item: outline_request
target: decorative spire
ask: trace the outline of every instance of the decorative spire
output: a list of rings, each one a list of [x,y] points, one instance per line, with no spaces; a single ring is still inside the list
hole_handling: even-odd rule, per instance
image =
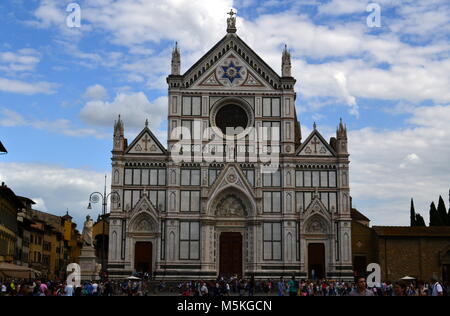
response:
[[[231,9],[231,11],[227,14],[230,16],[227,20],[227,33],[236,33],[237,31],[236,23],[236,19],[235,15],[237,15],[237,13],[233,11],[233,9]]]
[[[114,134],[114,136],[123,136],[124,134],[124,125],[122,119],[121,121],[121,116],[119,113],[118,120],[119,121],[115,121]]]
[[[340,124],[339,124],[337,132],[337,136],[340,137],[347,138],[347,130],[346,125],[343,124],[343,121],[341,117],[340,122]]]
[[[148,118],[147,120],[146,118],[145,127],[148,128],[149,124]]]
[[[291,55],[289,50],[288,49],[287,45],[286,44],[282,55],[282,77],[292,77],[292,70]]]
[[[317,130],[317,126],[316,122],[314,122],[313,127],[314,130]]]
[[[174,75],[179,76],[181,71],[181,54],[180,50],[178,46],[178,42],[176,42],[175,46],[172,53],[172,65],[171,63],[172,69],[171,74]]]

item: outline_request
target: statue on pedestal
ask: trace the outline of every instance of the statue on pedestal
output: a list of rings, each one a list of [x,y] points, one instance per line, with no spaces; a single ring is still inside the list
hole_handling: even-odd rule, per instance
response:
[[[83,247],[85,246],[94,247],[93,242],[93,229],[94,223],[90,216],[88,215],[84,224],[84,226],[82,235],[83,243]]]

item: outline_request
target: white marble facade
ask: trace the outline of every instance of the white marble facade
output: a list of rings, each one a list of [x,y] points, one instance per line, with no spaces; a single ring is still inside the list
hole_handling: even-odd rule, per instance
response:
[[[282,56],[283,63],[281,76],[271,69],[257,54],[241,40],[229,22],[228,34],[191,68],[181,75],[181,54],[178,46],[173,50],[172,73],[167,80],[169,87],[168,122],[168,150],[163,146],[146,126],[130,145],[124,137],[124,126],[120,117],[115,126],[112,165],[112,190],[120,194],[121,202],[113,204],[110,218],[109,271],[111,278],[122,278],[136,271],[149,271],[158,279],[214,279],[224,271],[233,271],[246,277],[269,278],[295,275],[302,278],[323,277],[341,279],[352,279],[349,167],[346,127],[340,122],[336,136],[327,142],[315,127],[309,138],[302,139],[295,106],[295,79],[291,77],[290,53],[285,49]],[[225,147],[227,161],[202,160],[175,162],[170,153],[181,141],[172,131],[181,126],[193,129],[193,138],[198,138],[201,147],[211,142],[211,138],[197,137],[194,126],[204,129],[212,126],[220,137],[220,126],[226,123],[230,113],[237,119],[242,112],[244,129],[255,127],[273,127],[279,130],[281,141],[271,148],[275,153],[279,150],[279,169],[276,173],[263,174],[260,167],[264,162],[252,160],[236,162],[233,158],[240,149],[254,151],[257,145],[236,143]],[[240,234],[242,242],[226,242],[231,233]]]

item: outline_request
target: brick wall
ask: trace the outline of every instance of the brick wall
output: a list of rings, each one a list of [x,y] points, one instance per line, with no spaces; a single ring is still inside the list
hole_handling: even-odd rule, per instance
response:
[[[378,256],[382,271],[382,280],[394,282],[405,276],[410,276],[415,277],[420,280],[428,281],[433,275],[441,279],[442,277],[442,268],[439,256],[440,252],[450,245],[450,238],[404,237],[378,237]]]

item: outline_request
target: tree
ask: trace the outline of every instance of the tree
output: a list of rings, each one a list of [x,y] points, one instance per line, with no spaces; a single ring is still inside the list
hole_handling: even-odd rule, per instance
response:
[[[416,217],[415,209],[414,204],[414,202],[412,198],[411,200],[410,217],[410,226],[412,227],[417,226]]]
[[[420,214],[416,214],[416,216],[415,223],[417,227],[426,227],[426,225],[424,219]]]
[[[433,201],[430,207],[430,227],[439,226],[445,226],[445,224],[442,220],[437,210],[434,202]]]
[[[450,227],[450,189],[449,191],[449,208],[447,216],[447,222]]]
[[[440,195],[437,211],[439,215],[441,223],[442,221],[443,226],[450,226],[450,223],[448,223],[448,217],[446,207],[443,199]]]

